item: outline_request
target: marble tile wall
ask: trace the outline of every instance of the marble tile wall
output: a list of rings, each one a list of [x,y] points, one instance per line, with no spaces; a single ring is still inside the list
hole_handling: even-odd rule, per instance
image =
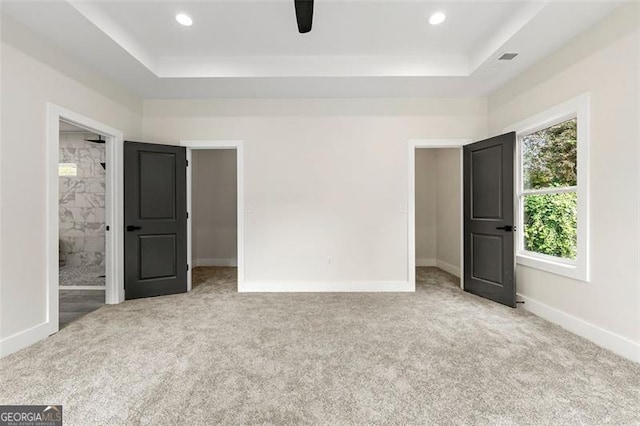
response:
[[[60,142],[60,163],[75,163],[77,167],[77,176],[59,176],[59,212],[60,246],[60,265],[79,266],[104,266],[105,240],[105,171],[100,163],[105,161],[105,145],[87,142],[84,139],[97,139],[97,136],[89,133],[61,133]]]

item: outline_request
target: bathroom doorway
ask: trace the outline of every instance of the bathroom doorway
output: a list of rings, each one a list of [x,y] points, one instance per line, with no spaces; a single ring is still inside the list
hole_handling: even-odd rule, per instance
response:
[[[60,121],[58,178],[59,198],[59,325],[60,329],[81,317],[100,308],[105,303],[106,253],[105,244],[106,222],[106,149],[106,137],[64,121]]]

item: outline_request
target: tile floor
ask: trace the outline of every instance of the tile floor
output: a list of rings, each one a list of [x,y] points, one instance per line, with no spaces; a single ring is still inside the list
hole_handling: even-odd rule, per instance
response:
[[[59,328],[62,329],[70,323],[89,313],[94,311],[103,306],[105,302],[105,290],[60,290],[59,295]]]

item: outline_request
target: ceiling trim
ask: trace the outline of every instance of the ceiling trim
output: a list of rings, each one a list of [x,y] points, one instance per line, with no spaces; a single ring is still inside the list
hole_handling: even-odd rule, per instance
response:
[[[206,28],[186,33],[174,22],[164,30],[163,24],[181,4],[180,0],[171,1],[172,6],[163,5],[164,0],[146,0],[151,6],[121,7],[85,0],[65,0],[57,2],[6,2],[2,9],[2,20],[17,25],[3,25],[3,41],[27,50],[55,67],[90,82],[99,77],[115,82],[139,98],[152,99],[250,98],[407,97],[468,97],[485,96],[601,21],[623,2],[619,1],[596,2],[581,0],[575,2],[524,0],[508,7],[497,7],[490,15],[491,24],[470,13],[459,22],[454,19],[463,8],[452,8],[445,32],[429,27],[396,34],[388,40],[383,26],[372,38],[353,37],[340,46],[341,39],[321,33],[311,42],[289,39],[286,31],[274,32],[274,39],[263,39],[270,35],[268,25],[258,32],[263,35],[257,48],[251,38],[226,42],[225,36],[236,37],[235,16],[229,25],[214,29]],[[506,52],[520,53],[514,61],[500,61],[497,57]],[[84,67],[76,67],[60,59],[60,53],[66,53]],[[156,10],[159,19],[137,26],[141,19]],[[460,28],[474,31],[459,39],[441,38],[457,36],[453,31]],[[210,44],[208,36],[214,33],[219,44]],[[378,49],[375,43],[380,40],[389,42]],[[399,21],[390,20],[397,32]],[[272,17],[281,23],[282,13]],[[421,37],[434,37],[422,44]],[[86,68],[86,77],[76,72]],[[253,4],[262,0],[248,0]],[[406,10],[399,14],[406,17]]]
[[[468,57],[461,55],[438,56],[378,56],[229,56],[207,57],[159,57],[157,75],[162,78],[253,77],[438,77],[465,76],[469,75]]]
[[[502,54],[502,49],[507,43],[545,8],[549,5],[550,1],[541,1],[537,2],[531,2],[523,3],[522,7],[518,10],[515,16],[505,22],[502,27],[498,28],[494,34],[482,45],[478,46],[475,50],[476,54],[472,53],[469,58],[470,68],[470,73],[473,73],[486,63]]]
[[[66,2],[119,45],[151,72],[157,75],[157,68],[156,59],[149,49],[141,44],[115,21],[97,7],[97,3],[92,3],[84,1],[66,0]]]
[[[421,56],[393,55],[343,55],[335,56],[323,55],[301,56],[221,56],[196,57],[156,56],[149,48],[141,43],[95,3],[78,0],[65,1],[157,77],[162,78],[205,78],[290,77],[465,77],[469,76],[500,53],[500,49],[531,21],[550,1],[526,1],[515,15],[511,17],[485,42],[467,55],[461,54]]]

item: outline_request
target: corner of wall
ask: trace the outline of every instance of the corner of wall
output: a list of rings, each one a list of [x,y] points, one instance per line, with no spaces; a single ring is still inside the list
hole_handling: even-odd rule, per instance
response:
[[[620,38],[638,29],[640,24],[640,5],[636,2],[626,2],[601,21],[597,23],[551,54],[492,92],[487,97],[487,109],[488,129],[491,129],[492,111],[508,102],[512,98],[518,95],[521,91],[535,86],[539,84]]]
[[[127,108],[134,113],[140,115],[142,121],[143,107],[143,99],[125,88],[100,74],[99,70],[89,68],[73,58],[69,54],[40,37],[27,27],[8,16],[0,14],[1,42],[14,48],[56,71],[71,78],[117,103]],[[142,122],[138,131],[142,134]]]

